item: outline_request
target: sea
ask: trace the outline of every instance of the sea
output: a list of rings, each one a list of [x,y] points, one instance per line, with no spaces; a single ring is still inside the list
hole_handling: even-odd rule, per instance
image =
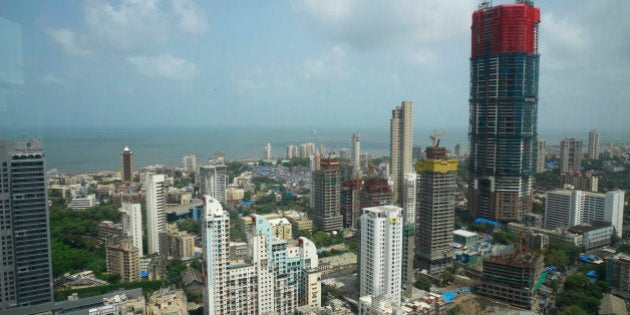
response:
[[[286,156],[286,145],[293,144],[298,145],[306,142],[323,143],[326,148],[338,151],[343,148],[349,148],[351,135],[355,132],[360,131],[361,153],[369,153],[373,158],[389,155],[389,127],[353,130],[345,128],[327,128],[317,129],[319,139],[311,127],[279,128],[248,127],[202,128],[177,128],[173,127],[124,129],[118,128],[104,129],[74,128],[47,128],[0,130],[0,139],[10,140],[42,138],[45,152],[47,169],[73,174],[112,170],[120,170],[120,153],[126,145],[132,150],[134,157],[134,169],[159,164],[171,167],[182,165],[182,156],[194,154],[200,163],[220,152],[228,160],[256,160],[261,159],[265,143],[272,143],[273,158]],[[441,145],[452,151],[456,144],[460,144],[462,155],[468,151],[467,128],[454,128],[449,130],[439,130],[447,133],[441,137]],[[414,130],[414,145],[424,147],[431,144],[429,136],[433,130]],[[547,140],[547,145],[558,142],[567,135],[565,131],[538,135]]]

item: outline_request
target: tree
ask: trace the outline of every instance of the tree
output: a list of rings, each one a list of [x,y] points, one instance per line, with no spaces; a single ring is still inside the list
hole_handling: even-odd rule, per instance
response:
[[[431,278],[425,275],[418,275],[414,284],[415,287],[422,290],[429,291],[430,288],[432,284]]]
[[[570,305],[560,310],[557,314],[560,315],[589,315],[589,313],[578,305]]]

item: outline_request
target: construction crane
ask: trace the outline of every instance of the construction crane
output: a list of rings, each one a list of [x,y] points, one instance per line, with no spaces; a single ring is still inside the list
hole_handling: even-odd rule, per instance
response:
[[[431,134],[429,138],[431,139],[433,143],[432,146],[433,148],[437,148],[438,147],[440,142],[440,138],[438,138],[447,134],[446,132],[436,132],[435,128],[432,134]]]
[[[323,151],[325,148],[325,144],[324,144],[320,135],[316,129],[314,128],[313,127],[313,132],[317,139],[319,143],[318,144],[318,151],[320,148],[321,147]],[[336,155],[336,146],[333,146],[332,152],[328,152],[327,156],[330,158],[331,157],[335,155]],[[325,152],[321,152],[320,153],[323,157],[324,153]]]

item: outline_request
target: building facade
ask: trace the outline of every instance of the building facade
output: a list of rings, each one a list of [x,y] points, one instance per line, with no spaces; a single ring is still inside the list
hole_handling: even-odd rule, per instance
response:
[[[123,237],[124,238],[111,238],[106,247],[106,256],[107,272],[111,274],[116,274],[120,276],[120,282],[136,282],[140,281],[140,258],[138,254],[138,248],[134,246],[133,242],[131,239]]]
[[[120,155],[121,165],[121,180],[124,182],[129,182],[133,181],[133,154],[131,150],[127,147],[125,147],[121,153]]]
[[[311,190],[311,197],[313,205],[313,209],[311,216],[314,224],[319,230],[327,232],[338,231],[343,227],[343,217],[341,213],[341,205],[340,201],[341,187],[339,168],[339,161],[336,159],[322,159],[318,164],[316,160],[315,170],[312,175],[313,184]]]
[[[45,303],[53,301],[50,237],[50,223],[48,207],[48,199],[45,174],[45,156],[41,139],[22,141],[0,141],[0,236],[2,243],[0,274],[0,309]]]
[[[122,206],[119,211],[122,212],[122,225],[124,233],[127,237],[131,239],[134,245],[138,250],[139,258],[144,256],[143,248],[142,227],[142,220],[141,205],[138,203],[122,203]]]
[[[194,155],[187,155],[182,158],[182,164],[184,171],[188,172],[189,173],[195,173],[197,168],[196,156]]]
[[[598,160],[599,158],[599,133],[597,130],[593,129],[589,132],[588,153],[588,159],[591,160]]]
[[[351,138],[351,144],[350,142],[351,148],[350,156],[351,160],[351,165],[353,169],[353,173],[357,176],[360,176],[361,172],[360,155],[360,134],[358,131],[352,135]]]
[[[165,175],[159,174],[151,174],[146,177],[145,183],[146,211],[146,226],[147,232],[148,254],[160,253],[159,238],[159,234],[165,231],[165,226],[166,222],[165,213],[166,194],[165,189]]]
[[[392,110],[392,117],[390,121],[390,148],[391,166],[392,192],[394,204],[401,204],[404,173],[405,174],[413,172],[412,158],[413,138],[413,104],[409,101],[403,101],[401,105]]]
[[[541,173],[545,171],[546,151],[546,143],[544,139],[537,139],[536,163],[536,173]]]
[[[360,285],[360,296],[379,296],[389,293],[396,306],[401,304],[401,282],[402,276],[401,272],[403,255],[402,250],[403,225],[402,208],[393,205],[363,208],[361,220]]]
[[[598,221],[611,223],[618,237],[622,237],[623,221],[623,208],[625,191],[620,190],[612,191],[605,194],[589,192],[577,190],[563,190],[548,192],[545,207],[544,226],[546,229],[565,228],[569,228],[577,225],[581,223],[589,223]]]
[[[582,146],[582,141],[577,140],[573,138],[566,138],[560,142],[560,146],[559,165],[561,173],[567,173],[580,170],[583,153]]]
[[[209,160],[208,163],[199,167],[199,171],[200,195],[208,195],[225,204],[227,197],[227,183],[228,179],[227,174],[227,168],[222,157],[217,159]]]
[[[416,254],[416,266],[421,269],[425,269],[431,274],[439,274],[452,264],[452,250],[454,221],[457,167],[458,163],[456,159],[447,159],[446,150],[442,148],[427,148],[427,158],[417,162],[416,167],[418,174],[417,195],[416,242],[415,246]]]
[[[469,129],[470,149],[470,159],[469,210],[473,216],[502,221],[521,221],[524,213],[531,212],[532,198],[532,177],[535,170],[537,125],[538,85],[539,69],[538,38],[538,25],[540,21],[540,10],[534,7],[531,1],[517,1],[517,4],[505,4],[492,7],[486,1],[473,14],[471,31],[472,47],[470,63],[470,125]]]

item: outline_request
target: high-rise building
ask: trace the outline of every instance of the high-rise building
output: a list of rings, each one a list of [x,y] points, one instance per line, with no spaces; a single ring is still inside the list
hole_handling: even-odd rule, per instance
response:
[[[2,261],[0,268],[0,310],[17,306],[24,306],[44,303],[53,301],[52,278],[48,200],[45,173],[45,158],[41,138],[23,141],[0,141],[0,234],[2,241],[2,250],[0,254]]]
[[[315,148],[315,143],[311,142],[307,142],[309,143],[304,143],[300,144],[299,149],[299,157],[304,158],[308,158],[314,155],[316,151]]]
[[[296,307],[300,305],[320,306],[321,302],[321,274],[318,268],[318,259],[316,245],[311,241],[302,237],[295,243],[275,237],[272,223],[263,216],[252,215],[252,231],[248,236],[248,256],[246,260],[229,261],[229,237],[230,223],[229,215],[217,200],[208,196],[204,196],[206,218],[203,227],[204,262],[206,279],[204,301],[207,314],[231,314],[235,313],[254,314],[293,314]]]
[[[272,158],[272,147],[271,143],[267,143],[264,148],[263,151],[263,160],[271,160]]]
[[[206,314],[228,314],[228,304],[227,302],[228,294],[226,287],[228,283],[228,276],[227,271],[229,263],[229,240],[230,220],[228,212],[223,210],[220,202],[216,199],[205,195],[203,199],[205,210],[205,218],[203,221],[202,233],[204,266],[206,279],[205,284],[204,300],[205,310]],[[241,290],[247,290],[244,286]]]
[[[297,158],[298,156],[297,146],[292,144],[286,146],[286,158],[289,159]]]
[[[545,171],[546,151],[546,144],[544,139],[537,139],[536,163],[536,173],[541,173]]]
[[[403,101],[401,105],[392,110],[392,117],[390,121],[390,138],[391,176],[393,184],[392,191],[394,204],[401,204],[403,180],[404,174],[413,172],[412,159],[413,135],[413,106],[411,101]]]
[[[227,174],[227,168],[222,157],[217,159],[209,160],[208,163],[199,167],[199,171],[200,195],[208,195],[218,200],[223,203],[225,203],[227,198],[227,183],[228,179]]]
[[[401,305],[401,283],[403,223],[402,208],[393,205],[383,206],[363,208],[361,219],[360,283],[360,297],[370,295],[374,297],[389,294],[396,305]]]
[[[166,197],[165,186],[165,176],[161,174],[151,174],[146,177],[145,184],[146,208],[146,223],[148,246],[148,254],[160,253],[159,240],[159,234],[165,231],[165,226],[166,222],[164,210],[165,210]]]
[[[461,147],[460,143],[457,143],[454,148],[454,152],[455,158],[459,159],[461,156]]]
[[[546,229],[563,228],[569,228],[577,225],[581,223],[590,223],[595,221],[610,222],[615,229],[616,235],[622,237],[623,219],[623,205],[625,192],[622,190],[610,191],[605,194],[576,190],[557,190],[548,193],[545,206],[544,226]]]
[[[417,203],[417,174],[415,173],[410,173],[404,174],[402,201],[403,217],[404,228],[403,231],[403,247],[402,280],[402,284],[410,291],[415,281],[414,267],[415,249],[415,223]]]
[[[456,192],[456,180],[458,163],[456,159],[448,159],[444,148],[429,147],[426,151],[426,159],[417,162],[418,181],[417,188],[417,199],[418,205],[416,211],[417,215],[416,222],[416,252],[417,266],[421,269],[425,269],[431,274],[439,274],[452,264],[452,251],[454,220],[454,204]]]
[[[356,176],[361,174],[360,155],[360,135],[358,131],[352,135],[351,140],[351,165],[353,168],[353,172]]]
[[[588,154],[588,159],[591,160],[598,160],[599,158],[599,133],[597,130],[593,129],[589,132]]]
[[[577,140],[573,138],[566,138],[560,142],[560,158],[559,165],[561,173],[567,173],[580,170],[583,153],[582,148],[582,141]]]
[[[133,181],[133,154],[131,150],[127,147],[125,147],[121,153],[120,155],[121,165],[121,180],[125,182],[129,182]]]
[[[387,180],[383,178],[372,177],[365,180],[359,192],[359,200],[360,208],[371,207],[385,205],[389,205],[393,204],[392,196],[392,192]]]
[[[360,210],[361,208],[359,198],[359,193],[361,185],[360,181],[356,179],[352,179],[344,182],[342,185],[340,196],[341,211],[343,216],[344,223],[344,227],[350,227],[356,229],[360,215]]]
[[[134,246],[138,249],[138,254],[140,258],[144,256],[143,248],[142,227],[142,220],[141,205],[138,203],[122,203],[122,207],[119,209],[122,214],[123,230],[125,235],[132,240]]]
[[[485,2],[473,14],[471,31],[472,47],[470,62],[470,125],[469,129],[470,149],[470,161],[469,210],[473,216],[479,216],[487,219],[505,221],[521,221],[523,214],[531,211],[532,197],[532,177],[535,170],[539,65],[538,42],[538,25],[540,21],[540,10],[534,7],[531,1],[522,0],[514,4],[505,4],[492,7]]]
[[[196,172],[197,164],[195,155],[187,155],[182,158],[182,163],[184,171],[189,172],[187,173],[192,173]]]
[[[341,190],[341,186],[339,170],[339,160],[332,158],[327,159],[321,159],[318,165],[315,165],[315,171],[313,171],[312,178],[311,198],[313,203],[313,210],[311,214],[313,222],[319,230],[329,232],[340,230],[343,226],[343,217],[341,213],[340,196]]]
[[[612,293],[623,297],[627,299],[630,298],[630,256],[621,253],[614,256],[615,257],[610,257],[607,261],[608,266],[607,271],[606,280],[610,285]]]
[[[138,249],[130,238],[122,237],[124,238],[113,238],[108,241],[106,248],[106,256],[107,272],[111,274],[116,274],[120,276],[120,282],[136,282],[140,281],[140,257],[138,254]]]

